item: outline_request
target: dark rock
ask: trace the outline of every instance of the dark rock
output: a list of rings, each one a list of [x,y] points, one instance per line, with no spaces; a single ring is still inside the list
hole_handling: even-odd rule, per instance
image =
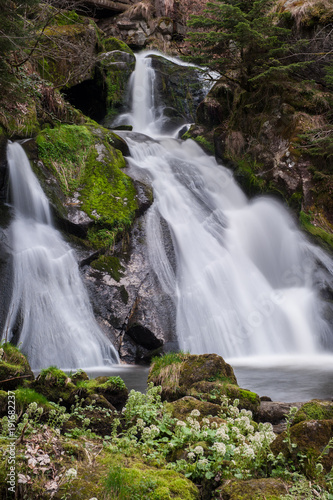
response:
[[[273,424],[279,424],[286,419],[286,415],[288,415],[291,408],[294,407],[301,408],[303,404],[300,402],[292,403],[276,402],[266,401],[261,401],[258,417],[258,422],[269,422]]]
[[[193,122],[195,118],[196,109],[205,96],[205,92],[202,87],[200,79],[200,72],[197,68],[186,66],[182,66],[174,63],[160,56],[152,55],[151,58],[153,67],[155,71],[155,90],[157,102],[163,106],[168,108],[172,108],[177,114],[183,118],[183,123],[188,122]]]
[[[116,247],[115,254],[121,267],[121,271],[118,276],[110,271],[100,271],[87,266],[82,269],[96,316],[102,328],[117,348],[122,359],[128,363],[139,363],[150,358],[149,352],[164,344],[175,341],[174,312],[170,298],[164,293],[151,269],[146,249],[145,232],[146,216],[144,215],[136,221],[130,235],[130,243],[127,248],[122,244]],[[135,343],[129,335],[130,333],[135,338],[138,332],[149,333],[141,346]],[[141,186],[142,190],[140,197],[141,202],[146,201],[146,207],[150,203],[146,195],[142,183],[136,183],[136,187]],[[135,324],[136,328],[128,332],[129,328]]]

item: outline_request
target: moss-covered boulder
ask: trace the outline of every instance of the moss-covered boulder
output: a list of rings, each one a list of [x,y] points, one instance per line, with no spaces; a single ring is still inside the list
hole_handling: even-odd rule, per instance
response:
[[[34,375],[26,358],[19,350],[18,348],[8,343],[3,343],[0,348],[0,389],[6,391],[15,389],[25,381],[23,380],[34,381]]]
[[[215,498],[222,500],[282,500],[288,493],[288,487],[281,479],[275,478],[264,478],[260,479],[255,479],[238,481],[234,480],[228,481],[220,488],[216,492]]]
[[[53,25],[46,28],[43,33],[40,41],[43,56],[38,60],[39,70],[43,78],[51,82],[57,86],[72,86],[84,81],[92,78],[98,50],[98,33],[95,25],[85,20],[83,23]]]
[[[68,375],[61,370],[54,366],[44,369],[43,369],[32,384],[30,384],[30,387],[40,394],[44,396],[50,401],[57,403],[61,401],[68,410],[75,402],[76,398],[74,397],[78,395],[78,390],[75,384],[74,385]]]
[[[86,235],[89,227],[88,237],[91,245],[97,248],[106,247],[110,249],[120,234],[130,227],[134,219],[138,205],[134,183],[122,170],[126,165],[122,154],[118,148],[126,145],[123,140],[108,130],[92,123],[84,126],[66,125],[44,130],[38,135],[36,141],[39,159],[45,167],[58,181],[65,199],[63,205],[58,206],[59,193],[55,189],[54,183],[42,178],[43,186],[50,199],[54,201],[60,216],[67,219],[71,224],[79,225],[82,230]],[[37,163],[36,167],[37,175],[41,168]]]
[[[199,420],[205,417],[211,416],[216,418],[221,409],[220,405],[203,401],[199,401],[195,398],[190,396],[186,396],[176,401],[168,403],[166,407],[171,413],[173,417],[179,420],[185,420],[190,414],[193,410],[197,410],[200,412],[200,416]]]
[[[328,445],[333,436],[333,419],[329,420],[304,420],[291,427],[288,434],[286,431],[279,435],[274,441],[271,446],[272,450],[276,455],[281,452],[287,457],[297,461],[297,454],[301,453],[303,456],[304,471],[311,477],[315,477],[316,472],[315,467],[317,461],[321,462],[326,472],[330,471],[333,465],[333,450],[328,447]]]
[[[326,420],[333,419],[333,403],[330,401],[315,400],[311,400],[303,405],[298,411],[294,417],[292,425],[294,425],[302,421],[307,420]]]
[[[88,381],[83,381],[78,384],[78,387],[81,395],[85,394],[89,398],[94,399],[94,394],[101,396],[113,406],[118,410],[122,409],[126,402],[128,397],[128,390],[123,380],[118,376],[110,377],[102,376]]]
[[[148,382],[152,382],[156,385],[161,385],[162,389],[162,396],[165,400],[172,401],[189,394],[191,387],[198,382],[206,381],[210,382],[217,381],[227,382],[233,384],[238,384],[231,366],[224,361],[223,358],[215,354],[193,355],[180,353],[176,354],[167,355],[161,358],[154,358],[150,370],[148,377]]]
[[[256,418],[259,411],[260,405],[260,399],[257,393],[241,388],[237,385],[226,382],[221,382],[217,381],[213,382],[205,381],[201,381],[192,385],[192,386],[188,392],[188,394],[198,399],[203,400],[220,405],[225,397],[231,400],[239,399],[239,403],[238,408],[243,409],[250,410]]]

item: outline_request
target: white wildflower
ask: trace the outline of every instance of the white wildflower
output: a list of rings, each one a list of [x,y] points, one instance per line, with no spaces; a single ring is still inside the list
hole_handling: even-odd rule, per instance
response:
[[[226,451],[226,445],[223,443],[219,442],[215,442],[212,447],[217,453],[222,455],[223,456],[225,455]]]
[[[199,417],[200,415],[200,411],[196,409],[195,409],[191,411],[190,415],[195,417]]]
[[[204,454],[204,450],[202,446],[196,446],[193,451],[196,455]]]
[[[195,458],[195,454],[193,452],[189,452],[187,456],[190,460],[193,460]]]
[[[67,480],[71,480],[76,479],[77,475],[77,470],[73,468],[71,468],[66,471],[65,476],[69,479]]]
[[[183,427],[186,426],[186,423],[180,420],[177,420],[176,425],[179,426]]]

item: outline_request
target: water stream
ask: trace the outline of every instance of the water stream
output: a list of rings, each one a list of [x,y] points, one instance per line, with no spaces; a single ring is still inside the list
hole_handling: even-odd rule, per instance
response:
[[[10,175],[11,198],[15,216],[10,228],[14,272],[12,297],[3,337],[16,342],[27,356],[31,366],[34,370],[54,365],[63,368],[81,368],[108,365],[118,362],[118,355],[110,342],[100,330],[95,320],[87,293],[82,283],[76,259],[73,251],[53,226],[48,201],[35,176],[23,148],[17,143],[8,144],[8,160]]]
[[[209,156],[192,140],[184,141],[177,139],[177,130],[173,137],[162,134],[164,120],[163,113],[156,118],[153,87],[155,76],[147,52],[138,55],[132,82],[132,111],[118,118],[118,123],[127,123],[133,125],[133,132],[122,133],[129,146],[131,155],[128,160],[132,170],[142,170],[150,178],[154,192],[154,203],[148,213],[147,236],[151,264],[164,290],[173,300],[176,312],[177,335],[181,349],[197,354],[215,352],[227,359],[239,360],[238,366],[247,366],[254,357],[256,366],[265,365],[265,359],[273,357],[272,366],[282,366],[286,357],[298,366],[306,366],[310,358],[319,360],[333,344],[332,326],[325,318],[327,305],[320,298],[314,283],[318,264],[331,276],[333,267],[331,258],[320,249],[309,242],[299,230],[292,216],[282,204],[267,196],[248,200],[233,178],[232,173]],[[162,228],[166,221],[172,240],[174,259],[164,250],[165,236]]]

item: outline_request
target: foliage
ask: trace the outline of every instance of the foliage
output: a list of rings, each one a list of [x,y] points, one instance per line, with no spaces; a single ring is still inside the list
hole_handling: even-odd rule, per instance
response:
[[[18,3],[13,3],[6,0],[0,0],[0,88],[8,83],[13,75],[13,70],[12,66],[13,62],[9,57],[14,54],[13,59],[17,62],[23,51],[29,43],[34,28],[28,17],[29,13],[38,2],[38,0],[22,0]]]
[[[247,91],[263,83],[280,80],[309,62],[298,60],[292,57],[299,43],[304,45],[304,41],[297,43],[290,40],[291,31],[287,28],[281,26],[278,14],[273,13],[272,6],[274,2],[270,0],[217,0],[208,2],[203,16],[191,16],[188,25],[199,30],[188,34],[193,53],[192,60],[205,66],[209,65],[210,69],[215,69],[230,81],[234,81]]]

